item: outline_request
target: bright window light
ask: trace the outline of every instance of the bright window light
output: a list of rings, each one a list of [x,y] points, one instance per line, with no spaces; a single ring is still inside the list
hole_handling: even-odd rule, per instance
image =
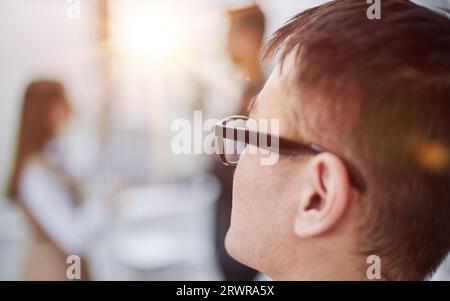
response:
[[[112,18],[112,34],[114,46],[127,56],[154,63],[173,59],[183,54],[183,42],[184,38],[183,27],[181,16],[176,14],[174,8],[153,5],[147,6],[142,6],[124,7],[117,16]]]

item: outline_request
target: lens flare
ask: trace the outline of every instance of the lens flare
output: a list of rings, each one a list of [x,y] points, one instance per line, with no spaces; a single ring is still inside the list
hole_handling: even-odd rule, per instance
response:
[[[154,63],[172,59],[182,54],[184,34],[181,16],[178,16],[174,10],[163,7],[159,7],[151,6],[140,10],[132,9],[120,14],[117,19],[113,21],[113,30],[114,42],[117,48],[124,54],[143,61],[148,61]]]

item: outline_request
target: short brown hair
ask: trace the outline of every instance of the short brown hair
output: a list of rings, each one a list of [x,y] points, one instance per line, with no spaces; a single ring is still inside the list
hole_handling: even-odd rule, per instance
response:
[[[296,52],[297,56],[295,66],[296,80],[302,91],[314,91],[314,96],[305,101],[325,113],[317,115],[322,119],[316,121],[324,127],[316,136],[326,148],[326,139],[337,136],[343,138],[334,143],[348,150],[366,178],[368,190],[362,195],[360,204],[362,208],[360,251],[364,254],[376,254],[382,258],[382,271],[388,279],[424,279],[432,273],[449,252],[450,244],[450,20],[430,10],[406,0],[381,0],[381,20],[369,20],[366,14],[369,4],[360,0],[337,0],[305,11],[295,16],[273,36],[266,49],[266,57],[270,57],[277,52],[281,52],[281,63],[289,53]],[[338,133],[335,127],[325,126],[347,120],[354,102],[348,102],[349,95],[358,100],[357,121],[344,133]]]

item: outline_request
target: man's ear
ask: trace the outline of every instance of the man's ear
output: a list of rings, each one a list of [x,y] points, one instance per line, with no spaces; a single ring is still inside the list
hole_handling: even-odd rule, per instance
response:
[[[309,237],[321,234],[333,228],[340,220],[344,215],[346,209],[350,201],[351,191],[351,186],[345,165],[337,156],[329,153],[320,153],[313,158],[308,163],[306,172],[307,180],[302,189],[298,205],[298,211],[295,218],[295,233],[300,237]]]

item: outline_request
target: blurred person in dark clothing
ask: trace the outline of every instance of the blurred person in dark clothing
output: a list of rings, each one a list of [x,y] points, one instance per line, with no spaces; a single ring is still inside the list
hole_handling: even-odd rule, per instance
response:
[[[265,17],[263,12],[259,6],[255,5],[228,11],[230,24],[227,42],[227,50],[231,59],[244,82],[244,86],[241,101],[241,110],[240,114],[247,115],[248,106],[252,98],[259,93],[265,82],[265,77],[262,69],[260,57],[264,39],[265,27]]]
[[[228,15],[230,22],[227,44],[227,50],[232,61],[240,75],[243,85],[243,91],[241,97],[241,104],[239,114],[246,115],[248,106],[253,97],[258,94],[264,83],[265,79],[260,62],[260,55],[263,44],[265,28],[265,17],[259,6],[253,5],[251,6],[229,10]],[[215,162],[214,167],[214,172],[220,181],[222,187],[222,191],[218,201],[217,210],[217,245],[219,256],[219,260],[226,280],[250,280],[254,278],[256,274],[254,270],[242,265],[233,259],[226,253],[224,245],[225,234],[229,227],[230,223],[232,192],[232,181],[234,169],[225,167],[219,162]]]

